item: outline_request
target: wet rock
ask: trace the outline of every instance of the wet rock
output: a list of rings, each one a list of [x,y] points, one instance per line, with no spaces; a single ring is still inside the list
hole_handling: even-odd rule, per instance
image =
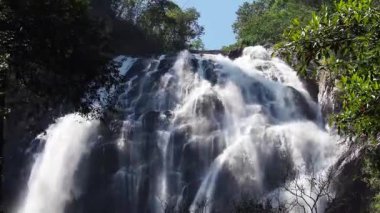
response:
[[[318,84],[319,88],[318,93],[318,101],[321,107],[321,110],[324,117],[326,117],[330,115],[331,114],[335,114],[340,112],[343,106],[342,102],[339,98],[340,94],[339,90],[335,85],[335,78],[331,72],[327,70],[318,70]]]
[[[270,54],[269,53],[264,47],[260,46],[254,46],[252,47],[248,47],[244,48],[243,53],[243,55],[248,56],[252,59],[270,60],[271,58]]]
[[[214,160],[221,152],[225,149],[226,145],[225,141],[222,135],[218,134],[214,134],[216,135],[211,135],[208,139],[207,143],[209,144],[208,150],[209,150],[208,156],[210,156],[210,158]]]
[[[256,100],[254,101],[257,101],[262,104],[264,104],[275,99],[275,97],[273,93],[270,89],[266,87],[260,82],[257,81],[253,83],[252,84],[250,87],[250,96],[255,96]]]
[[[210,93],[211,94],[206,94],[199,98],[199,99],[196,103],[195,108],[195,112],[197,116],[207,117],[209,121],[210,120],[215,119],[216,121],[221,123],[223,121],[224,115],[224,106],[222,102],[217,96],[216,94]]]
[[[181,165],[181,171],[183,175],[183,180],[188,183],[196,180],[202,177],[210,163],[205,155],[206,154],[205,149],[203,149],[201,138],[197,141],[193,139],[192,141],[185,144],[183,148],[183,151]]]
[[[140,76],[144,74],[143,70],[149,65],[150,60],[146,59],[138,59],[131,67],[128,71],[124,77],[124,79],[130,79],[135,76]]]
[[[215,66],[213,62],[209,60],[203,60],[202,62],[202,66],[204,73],[204,78],[209,81],[212,85],[215,85],[217,83],[218,77],[215,71]]]
[[[193,55],[192,58],[190,60],[190,64],[192,68],[192,69],[195,73],[198,69],[199,68],[198,59],[196,59]]]
[[[147,112],[141,116],[142,126],[143,131],[152,132],[156,130],[158,125],[159,125],[159,120],[160,112],[156,111],[151,111]]]
[[[135,115],[139,117],[140,116],[145,113],[151,111],[153,111],[155,107],[151,96],[149,95],[151,94],[142,94],[135,100],[133,100],[133,108]]]
[[[291,104],[295,106],[297,110],[296,111],[301,113],[304,117],[310,120],[316,120],[317,116],[317,114],[316,110],[312,108],[305,97],[298,91],[292,87],[288,86],[286,88],[287,97],[291,97],[293,99],[289,100],[289,104]]]
[[[177,55],[172,55],[174,56],[165,56],[165,58],[161,60],[160,60],[159,64],[157,68],[157,71],[153,72],[151,76],[154,81],[158,80],[159,78],[167,72],[169,72],[174,65],[175,62],[177,58]]]
[[[225,146],[225,142],[223,138],[216,132],[210,134],[211,136],[198,137],[194,137],[187,143],[183,146],[181,166],[181,170],[183,175],[183,179],[186,183],[190,183],[204,177],[205,174],[212,163],[220,153],[224,150]]]
[[[183,197],[182,199],[183,199],[181,203],[182,209],[186,210],[183,212],[187,212],[195,197],[198,190],[202,183],[200,179],[199,179],[188,183],[184,186],[182,191],[184,192],[182,193]]]
[[[168,150],[168,163],[172,164],[175,170],[179,169],[180,163],[181,163],[184,146],[185,144],[189,142],[192,132],[192,131],[191,127],[187,125],[184,125],[177,128],[171,133],[169,141]]]
[[[263,184],[265,189],[270,191],[275,189],[281,186],[288,180],[294,178],[295,173],[294,168],[294,164],[290,154],[290,150],[280,150],[281,143],[280,139],[278,142],[276,141],[273,142],[267,141],[259,147],[257,152],[260,160],[259,164],[263,171]],[[272,151],[268,152],[268,150],[269,149]]]
[[[243,48],[239,48],[232,50],[227,53],[229,54],[227,54],[230,59],[235,59],[241,56],[243,52]]]
[[[75,179],[76,185],[81,186],[81,195],[74,197],[75,199],[65,208],[69,212],[77,212],[73,210],[77,210],[80,209],[85,212],[91,212],[100,213],[107,209],[107,205],[102,200],[108,200],[112,203],[112,195],[108,190],[112,182],[109,181],[112,177],[119,167],[118,151],[115,143],[108,142],[114,140],[113,136],[102,124],[100,128],[100,136],[98,137],[96,142],[92,147],[91,151],[89,151],[89,155],[82,160],[78,168]]]
[[[212,201],[215,212],[234,212],[233,204],[241,199],[241,196],[248,195],[257,195],[261,194],[259,183],[253,179],[248,180],[243,183],[237,179],[241,178],[235,174],[225,163],[221,169],[216,180],[215,192],[214,193],[218,195],[214,197]],[[256,174],[250,174],[253,176]]]
[[[319,88],[318,82],[316,81],[317,80],[304,78],[302,79],[301,80],[303,84],[303,85],[310,95],[312,97],[313,101],[318,102],[318,98]]]
[[[264,71],[267,70],[272,66],[271,63],[265,62],[261,63],[260,63],[254,67],[256,68],[256,69],[260,71]]]
[[[369,208],[371,203],[371,199],[372,199],[376,192],[372,191],[368,184],[364,182],[366,175],[363,171],[363,164],[367,158],[365,148],[361,148],[356,145],[352,145],[341,157],[335,165],[337,172],[336,176],[333,181],[334,192],[336,192],[335,197],[328,205],[326,209],[326,213],[338,213],[343,212],[348,213],[367,212],[371,212]],[[376,150],[376,154],[379,155],[380,153],[380,146],[377,146]]]

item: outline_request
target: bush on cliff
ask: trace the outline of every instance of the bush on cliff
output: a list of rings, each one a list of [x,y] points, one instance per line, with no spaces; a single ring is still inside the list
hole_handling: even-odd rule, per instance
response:
[[[357,136],[359,140],[373,141],[377,138],[380,131],[380,107],[379,103],[380,99],[380,9],[376,3],[369,0],[350,0],[346,2],[342,1],[336,4],[335,11],[331,12],[326,8],[319,14],[313,14],[309,23],[305,26],[300,25],[298,21],[294,20],[292,25],[285,33],[285,41],[281,45],[283,51],[288,57],[289,62],[296,60],[296,67],[302,74],[312,76],[316,74],[315,71],[308,73],[306,71],[309,64],[314,63],[321,67],[332,72],[338,81],[337,85],[341,92],[341,99],[343,103],[342,112],[334,117],[338,129],[341,133],[352,137]]]
[[[372,207],[374,212],[380,211],[380,186],[379,182],[380,176],[379,164],[380,160],[379,150],[380,130],[380,41],[380,8],[379,1],[365,0],[350,0],[337,2],[334,9],[325,8],[317,14],[313,14],[308,24],[304,26],[297,20],[293,21],[289,29],[284,33],[285,41],[278,45],[280,51],[297,69],[300,73],[310,78],[315,77],[317,70],[308,69],[310,64],[318,65],[318,70],[324,70],[331,73],[336,82],[340,94],[339,98],[342,103],[341,112],[332,116],[331,120],[341,134],[347,137],[352,142],[359,142],[369,148],[365,155],[366,160],[363,167],[364,173],[363,178],[377,195],[373,199]]]

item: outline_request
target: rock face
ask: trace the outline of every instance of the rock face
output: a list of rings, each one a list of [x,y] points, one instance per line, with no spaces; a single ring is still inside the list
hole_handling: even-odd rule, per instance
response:
[[[8,91],[6,98],[6,105],[12,109],[8,115],[7,113],[4,123],[4,133],[4,141],[2,141],[2,166],[2,186],[1,191],[5,212],[8,212],[9,208],[13,206],[19,196],[27,181],[33,160],[33,154],[43,149],[43,146],[38,139],[35,139],[36,135],[41,133],[58,117],[70,112],[72,108],[68,102],[65,106],[59,105],[59,106],[44,102],[32,95],[27,91],[21,89],[18,91]]]
[[[338,172],[335,178],[333,187],[336,194],[335,198],[328,206],[325,213],[339,213],[343,212],[348,213],[355,213],[370,212],[370,208],[371,200],[374,195],[374,193],[364,181],[366,174],[363,173],[363,168],[366,155],[366,146],[361,144],[351,144],[349,148],[343,153],[339,161],[336,163],[335,167],[338,168]],[[319,70],[317,78],[319,94],[318,95],[318,100],[322,114],[325,119],[332,115],[340,112],[342,108],[342,104],[339,98],[339,90],[336,86],[336,80],[332,73],[326,70]],[[380,153],[380,146],[377,147],[377,152]],[[343,134],[342,137],[346,137]]]
[[[359,145],[352,145],[341,157],[337,164],[335,166],[337,169],[338,173],[334,181],[333,188],[336,193],[336,195],[332,202],[329,204],[326,210],[326,213],[335,213],[346,212],[344,213],[370,212],[370,205],[371,199],[375,194],[368,186],[364,181],[365,175],[362,168],[364,164],[366,152],[364,148]],[[379,145],[376,152],[380,153],[380,147]]]
[[[306,118],[310,120],[316,120],[318,115],[316,111],[310,106],[306,99],[302,94],[292,87],[287,87],[287,92],[292,99],[290,102],[294,104],[294,106],[296,109],[296,111],[301,112],[302,115]]]
[[[322,171],[326,165],[334,159],[336,146],[318,119],[319,111],[292,69],[279,59],[273,59],[264,47],[253,47],[245,50],[243,56],[233,61],[219,55],[190,54],[186,51],[180,53],[156,57],[125,60],[121,83],[115,86],[115,90],[110,98],[115,108],[105,111],[100,126],[85,158],[76,171],[75,178],[76,190],[62,212],[90,212],[94,213],[113,212],[124,212],[139,213],[162,212],[162,204],[169,203],[184,205],[186,210],[196,210],[198,203],[212,201],[206,212],[232,212],[232,202],[243,194],[252,194],[264,197],[295,177],[287,174],[297,171],[305,177],[309,177],[314,163],[319,165],[315,172]]]
[[[326,117],[327,117],[331,114],[338,113],[341,109],[341,104],[338,98],[339,94],[339,92],[335,85],[335,79],[331,73],[329,71],[325,70],[320,70],[318,74],[318,84],[319,86],[318,101],[321,107],[322,114]]]

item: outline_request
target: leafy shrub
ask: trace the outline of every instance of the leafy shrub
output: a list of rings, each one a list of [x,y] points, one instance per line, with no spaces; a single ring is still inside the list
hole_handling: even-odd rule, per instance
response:
[[[310,15],[312,11],[317,9],[313,6],[303,1],[291,0],[260,0],[250,3],[246,2],[241,6],[237,12],[237,19],[233,26],[234,32],[236,33],[238,41],[238,45],[243,46],[270,43],[275,43],[281,40],[281,36],[283,32],[289,25],[294,18],[298,18],[303,21],[303,17]]]
[[[296,67],[301,73],[310,77],[316,75],[316,70],[310,74],[306,72],[307,68],[310,63],[314,63],[332,72],[334,77],[338,80],[337,86],[341,91],[341,98],[343,105],[342,112],[335,116],[333,120],[337,126],[340,133],[353,137],[357,136],[362,141],[375,140],[379,133],[380,129],[380,106],[379,104],[380,98],[380,10],[378,4],[369,0],[350,0],[346,2],[342,1],[336,4],[335,10],[330,11],[325,7],[319,14],[313,13],[312,18],[306,26],[302,26],[297,19],[293,21],[289,29],[284,34],[286,41],[279,45],[280,51],[286,54],[289,62],[296,60]]]

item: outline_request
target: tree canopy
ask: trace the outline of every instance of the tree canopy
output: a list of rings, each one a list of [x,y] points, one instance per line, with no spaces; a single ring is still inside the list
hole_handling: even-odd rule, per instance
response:
[[[112,83],[117,80],[115,73],[117,65],[111,59],[116,54],[147,54],[168,51],[177,51],[189,47],[193,39],[198,39],[203,32],[203,28],[196,22],[200,14],[193,8],[183,10],[171,1],[125,0],[64,0],[60,1],[50,0],[1,0],[0,17],[2,28],[1,35],[1,70],[6,79],[8,93],[16,93],[23,90],[46,101],[46,105],[66,101],[87,112],[89,104],[83,101],[85,91],[96,98],[96,89],[100,86],[109,88]]]
[[[2,22],[6,30],[2,34],[2,56],[6,58],[7,67],[6,74],[9,92],[24,89],[40,97],[45,97],[45,101],[52,102],[66,100],[79,107],[83,93],[91,88],[91,81],[107,84],[114,66],[108,63],[111,59],[103,55],[103,50],[107,44],[106,36],[101,30],[100,23],[93,21],[89,15],[88,5],[87,1],[72,0],[58,1],[46,0],[42,1],[24,0],[13,1],[1,0],[2,8],[1,12]]]
[[[284,30],[286,29],[294,18],[298,18],[302,20],[316,10],[318,2],[312,2],[293,0],[258,0],[250,3],[246,2],[241,5],[236,13],[237,14],[237,18],[232,27],[236,35],[237,42],[226,49],[232,49],[238,47],[242,47],[252,45],[256,45],[269,43],[273,44],[280,41]]]

